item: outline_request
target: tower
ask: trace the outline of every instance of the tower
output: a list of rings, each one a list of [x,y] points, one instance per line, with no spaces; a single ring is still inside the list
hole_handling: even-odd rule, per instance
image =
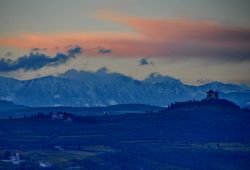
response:
[[[207,95],[206,99],[210,100],[214,100],[219,99],[219,95],[217,91],[209,90],[208,92],[207,90]]]

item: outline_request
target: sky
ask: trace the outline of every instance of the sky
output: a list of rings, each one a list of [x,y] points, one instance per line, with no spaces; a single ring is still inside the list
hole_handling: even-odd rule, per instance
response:
[[[152,72],[157,72],[164,75],[170,75],[190,84],[201,84],[213,81],[217,81],[237,83],[246,83],[250,85],[250,19],[250,0],[143,0],[42,0],[0,0],[0,76],[8,76],[20,79],[27,79],[65,72],[69,69],[86,70],[94,71],[106,66],[112,72],[118,72],[138,79],[142,79]]]

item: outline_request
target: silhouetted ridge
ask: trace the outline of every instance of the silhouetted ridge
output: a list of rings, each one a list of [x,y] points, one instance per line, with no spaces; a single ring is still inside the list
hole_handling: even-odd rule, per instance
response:
[[[10,101],[0,100],[0,112],[3,111],[8,111],[14,109],[23,109],[28,108],[26,106],[14,104],[14,103]]]
[[[188,109],[205,110],[209,109],[214,110],[237,110],[241,108],[232,102],[224,99],[208,100],[204,99],[204,100],[199,101],[195,101],[177,102],[175,103],[170,105],[167,109],[167,110],[172,109],[170,110],[181,109]]]

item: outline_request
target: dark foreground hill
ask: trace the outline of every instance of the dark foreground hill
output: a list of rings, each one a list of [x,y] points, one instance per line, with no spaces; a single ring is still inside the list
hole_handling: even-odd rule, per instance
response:
[[[249,169],[250,165],[250,112],[247,110],[243,110],[232,103],[222,100],[214,102],[207,101],[199,102],[180,103],[158,113],[136,114],[127,114],[115,116],[83,117],[69,121],[45,119],[5,120],[0,120],[0,134],[1,138],[0,147],[4,150],[9,150],[13,152],[17,150],[28,160],[22,165],[27,168],[32,166],[40,161],[50,162],[56,169],[65,169],[74,167],[91,170],[112,169],[146,170],[163,169],[237,169]]]
[[[90,116],[111,115],[117,115],[127,113],[135,113],[156,112],[161,110],[165,108],[163,107],[140,104],[121,104],[108,106],[98,107],[27,107],[16,105],[10,102],[4,101],[2,101],[3,104],[3,102],[9,104],[7,105],[1,105],[1,101],[0,99],[0,120],[1,118],[12,117],[17,117],[22,118],[20,117],[26,116],[37,115],[38,113],[42,113],[46,114],[53,113],[64,112],[71,113],[76,115],[85,116]]]
[[[14,104],[13,102],[2,100],[0,100],[0,112],[4,112],[12,110],[21,109],[23,109],[28,108],[26,106]]]

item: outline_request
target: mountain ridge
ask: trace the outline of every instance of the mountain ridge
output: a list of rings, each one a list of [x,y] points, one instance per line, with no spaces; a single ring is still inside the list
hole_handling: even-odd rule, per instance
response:
[[[206,93],[205,92],[210,89],[219,90],[220,96],[222,98],[230,100],[243,107],[250,105],[250,86],[239,84],[227,84],[219,82],[213,82],[197,86],[184,84],[181,81],[170,76],[164,76],[154,72],[143,80],[137,80],[131,77],[118,73],[109,72],[107,68],[105,67],[94,72],[86,71],[69,70],[64,73],[57,75],[52,75],[44,77],[27,80],[20,80],[4,77],[0,77],[0,99],[3,100],[11,101],[17,104],[35,107],[71,106],[76,107],[103,106],[132,103],[152,105],[165,106],[169,105],[171,103],[190,100],[199,100],[205,97]]]

